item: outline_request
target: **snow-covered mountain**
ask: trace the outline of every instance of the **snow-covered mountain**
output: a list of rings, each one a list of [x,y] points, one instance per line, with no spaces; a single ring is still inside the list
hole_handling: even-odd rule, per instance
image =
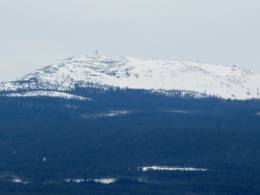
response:
[[[247,99],[260,98],[260,74],[254,73],[250,71],[243,70],[235,66],[230,66],[214,65],[190,62],[185,62],[165,60],[146,60],[129,57],[117,57],[94,55],[86,55],[88,56],[75,57],[66,59],[59,64],[51,65],[29,74],[18,80],[11,82],[0,83],[0,91],[8,94],[13,97],[16,96],[36,96],[38,95],[47,96],[46,91],[50,91],[51,96],[62,96],[68,98],[76,98],[68,92],[77,87],[97,87],[101,88],[114,87],[134,89],[142,89],[166,93],[176,90],[186,92],[190,92],[212,96],[215,96],[226,99],[238,99],[243,100]],[[20,90],[25,90],[26,93],[21,94]],[[75,97],[81,99],[81,97]]]

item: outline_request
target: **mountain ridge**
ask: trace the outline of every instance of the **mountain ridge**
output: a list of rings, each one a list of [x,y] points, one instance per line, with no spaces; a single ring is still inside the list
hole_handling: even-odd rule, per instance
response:
[[[197,97],[213,96],[225,99],[235,99],[239,100],[256,99],[260,99],[260,74],[238,68],[237,66],[232,66],[214,65],[190,62],[167,60],[146,60],[130,57],[124,57],[102,56],[95,54],[65,59],[60,63],[44,67],[17,80],[12,82],[8,82],[0,83],[0,92],[11,93],[18,91],[41,91],[43,90],[68,92],[78,87],[87,87],[108,88],[112,87],[124,89],[142,89],[154,92],[169,94],[173,91],[183,91],[184,94],[191,93],[198,93]]]

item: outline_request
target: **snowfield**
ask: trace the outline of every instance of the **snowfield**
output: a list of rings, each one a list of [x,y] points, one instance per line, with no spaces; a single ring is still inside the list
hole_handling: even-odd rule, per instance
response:
[[[10,97],[40,97],[38,96],[47,97],[53,97],[67,99],[71,99],[83,101],[89,101],[92,99],[84,97],[70,94],[68,93],[53,91],[29,91],[31,92],[14,93],[9,93],[5,94],[5,96]]]
[[[260,99],[260,74],[251,71],[243,70],[235,66],[228,66],[204,64],[200,63],[165,60],[146,60],[129,57],[117,57],[93,55],[86,55],[88,56],[76,57],[66,59],[60,63],[45,67],[25,76],[19,80],[7,83],[0,83],[0,91],[5,92],[20,90],[35,90],[69,91],[73,89],[77,86],[85,87],[90,86],[94,86],[104,88],[113,87],[151,90],[157,92],[166,93],[174,90],[202,94],[206,94],[206,96],[215,96],[226,99],[236,99],[240,100],[253,99]]]
[[[143,172],[152,171],[173,171],[190,172],[204,172],[208,171],[208,169],[202,168],[189,167],[185,167],[171,166],[173,167],[165,166],[144,166],[146,167],[141,167],[141,169]]]

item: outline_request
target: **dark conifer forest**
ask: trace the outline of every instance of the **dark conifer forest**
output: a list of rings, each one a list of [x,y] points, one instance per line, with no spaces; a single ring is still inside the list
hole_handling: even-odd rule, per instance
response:
[[[15,97],[0,97],[0,183],[1,195],[35,195],[100,194],[179,194],[194,194],[199,195],[222,194],[260,194],[260,102],[256,100],[240,101],[218,99],[214,97],[204,98],[181,97],[177,91],[175,96],[156,95],[143,90],[122,90],[116,89],[107,91],[91,89],[76,89],[73,93],[83,95],[92,99],[91,101],[81,101],[42,97],[21,98]],[[140,167],[152,165],[192,167],[206,168],[206,172],[151,171],[143,172]],[[65,182],[67,178],[116,178],[116,182],[106,185],[91,181],[76,183]],[[24,182],[14,182],[16,177]]]

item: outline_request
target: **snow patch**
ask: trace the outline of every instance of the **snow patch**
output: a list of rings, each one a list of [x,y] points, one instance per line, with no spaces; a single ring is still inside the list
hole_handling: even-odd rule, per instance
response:
[[[93,182],[99,184],[107,185],[115,183],[118,180],[115,178],[107,178],[91,179],[75,178],[73,179],[70,178],[63,180],[67,183],[78,183],[76,184],[84,183]]]
[[[185,114],[194,113],[192,111],[182,110],[166,110],[165,112],[172,113],[181,114]]]
[[[94,179],[95,184],[96,183],[103,184],[107,185],[105,184],[112,184],[116,182],[118,180],[114,178],[103,178],[101,179]]]
[[[68,93],[55,91],[28,91],[30,92],[13,93],[4,94],[6,95],[4,96],[11,97],[41,97],[39,96],[46,97],[51,97],[67,99],[71,99],[83,101],[89,101],[92,99],[81,96],[73,95]]]
[[[172,171],[189,172],[205,172],[209,170],[204,168],[187,167],[171,166],[146,166],[144,167],[139,168],[144,172],[151,171]]]
[[[132,113],[132,111],[124,110],[111,110],[111,111],[100,113],[87,113],[81,114],[81,117],[85,119],[91,119],[100,118],[104,118],[113,117],[122,116]]]
[[[21,176],[6,174],[2,174],[4,175],[0,175],[0,180],[8,181],[12,183],[20,184],[24,184],[25,185],[31,183],[27,181],[20,177]]]
[[[76,184],[83,183],[87,182],[89,181],[81,178],[72,178],[74,179],[68,178],[70,179],[65,179],[63,180],[67,183],[78,183]]]
[[[22,179],[16,176],[14,178],[13,176],[12,183],[23,184],[29,184],[29,182],[25,181]]]

